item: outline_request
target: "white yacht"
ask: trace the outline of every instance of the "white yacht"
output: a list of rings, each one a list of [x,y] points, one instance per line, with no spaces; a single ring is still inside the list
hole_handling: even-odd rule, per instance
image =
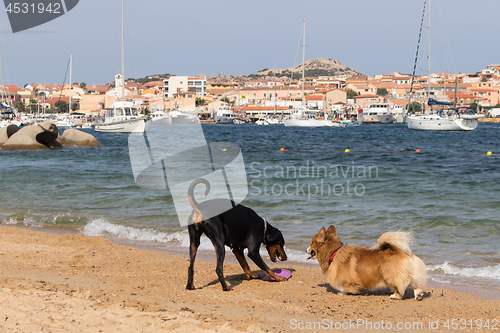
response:
[[[428,32],[428,41],[429,45],[428,50],[428,94],[429,98],[427,103],[430,109],[432,105],[450,106],[454,106],[454,108],[447,110],[441,110],[436,113],[425,115],[410,115],[405,118],[409,129],[418,130],[441,131],[468,131],[475,130],[478,125],[478,119],[484,117],[484,115],[478,114],[465,114],[461,112],[459,108],[456,108],[456,100],[458,85],[458,78],[456,78],[455,85],[455,103],[440,101],[430,98],[431,90],[431,83],[430,79],[431,75],[431,62],[430,43],[431,37],[430,26],[431,28],[430,12],[428,12],[429,25]],[[411,89],[410,91],[410,102],[411,100]],[[429,1],[429,9],[430,11],[430,0]]]
[[[478,115],[460,114],[454,111],[450,111],[449,113],[442,113],[427,115],[423,115],[407,116],[407,121],[408,129],[438,131],[466,131],[475,130],[478,125],[478,119],[484,117],[484,115]]]
[[[104,122],[100,123],[94,125],[95,131],[100,132],[123,133],[144,133],[147,117],[143,116],[139,116],[134,103],[125,99],[125,82],[124,45],[124,0],[122,0],[121,43],[122,64],[121,75],[115,76],[115,88],[121,87],[121,98],[117,100],[106,110]]]
[[[139,116],[137,110],[132,102],[128,101],[115,101],[106,111],[104,122],[95,125],[95,130],[98,132],[129,133],[144,133],[145,127],[146,117],[142,116]]]
[[[363,123],[372,123],[387,124],[393,122],[393,118],[392,109],[389,103],[371,103],[368,108],[364,110],[363,114]]]
[[[306,21],[304,16],[303,25],[303,43],[302,48],[303,48],[302,71],[302,106],[295,109],[292,113],[289,118],[283,120],[283,124],[287,127],[334,127],[333,123],[329,120],[323,119],[317,115],[319,111],[309,109],[305,106],[305,102],[304,97],[305,96],[304,89],[305,82],[304,77],[305,51],[305,35]]]
[[[329,120],[323,119],[317,115],[318,111],[306,109],[301,107],[294,110],[289,119],[283,119],[283,124],[287,127],[334,127],[333,122]]]

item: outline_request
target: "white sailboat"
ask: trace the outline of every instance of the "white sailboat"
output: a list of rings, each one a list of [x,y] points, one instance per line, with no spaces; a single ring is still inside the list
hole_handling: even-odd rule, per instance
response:
[[[133,102],[125,100],[125,89],[124,60],[124,0],[122,0],[122,33],[121,37],[122,41],[122,65],[121,76],[117,75],[116,83],[120,82],[121,78],[121,99],[114,102],[106,111],[104,122],[95,125],[95,130],[99,132],[126,133],[144,133],[147,117],[138,115],[138,111]]]
[[[305,82],[304,76],[305,70],[304,66],[305,62],[305,28],[306,20],[304,16],[303,27],[303,50],[302,73],[302,105],[294,110],[288,119],[283,119],[283,124],[287,127],[332,127],[335,125],[331,121],[324,119],[320,119],[318,116],[318,111],[314,110],[308,109],[305,104],[304,86]]]
[[[455,103],[444,102],[440,102],[430,98],[430,82],[431,70],[430,66],[431,55],[430,51],[431,29],[430,0],[428,0],[428,7],[428,45],[428,102],[429,108],[433,105],[453,105],[455,108],[448,110],[442,110],[438,113],[426,115],[410,115],[405,118],[409,129],[419,130],[440,131],[466,131],[475,130],[478,125],[478,119],[484,117],[484,115],[472,114],[461,114],[456,108],[456,97],[457,89],[455,89]],[[410,94],[410,101],[411,99],[411,92]]]

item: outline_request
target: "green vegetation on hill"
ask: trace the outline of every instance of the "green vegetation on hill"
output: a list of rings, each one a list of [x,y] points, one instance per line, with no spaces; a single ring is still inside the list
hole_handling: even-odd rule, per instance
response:
[[[149,75],[145,77],[137,79],[133,78],[128,78],[127,81],[133,81],[138,83],[143,84],[154,81],[162,81],[163,79],[167,79],[172,75],[167,73],[165,74],[163,74]]]

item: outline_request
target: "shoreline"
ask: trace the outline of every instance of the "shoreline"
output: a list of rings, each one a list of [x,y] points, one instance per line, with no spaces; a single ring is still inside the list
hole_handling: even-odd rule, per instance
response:
[[[18,225],[4,225],[0,224],[0,226],[5,226],[29,230],[36,232],[41,232],[52,233],[58,235],[75,235],[80,234],[88,238],[97,237],[102,238],[116,244],[143,250],[167,254],[189,259],[189,248],[172,245],[164,243],[159,243],[155,241],[136,240],[111,236],[113,237],[86,235],[81,232],[80,228],[68,228],[61,226],[50,226],[38,227]],[[428,278],[427,285],[430,287],[446,289],[452,289],[457,291],[464,292],[479,296],[492,300],[500,300],[500,288],[496,285],[492,287],[488,285],[489,279],[485,278],[459,276],[444,274],[428,273]],[[198,248],[197,260],[215,264],[216,260],[215,252],[210,243],[210,249]],[[289,260],[284,264],[312,269],[320,269],[316,260],[304,262]],[[278,268],[283,265],[280,262],[274,263],[269,260],[267,252],[263,251],[261,255],[271,269]],[[228,247],[226,247],[226,254],[224,263],[234,264],[238,263],[236,259]],[[252,260],[248,259],[249,263]]]
[[[436,331],[447,330],[442,324],[448,319],[500,319],[500,300],[487,300],[480,296],[451,289],[432,287],[425,289],[429,293],[423,301],[417,302],[410,298],[399,301],[391,301],[388,294],[381,292],[352,296],[337,296],[317,269],[283,262],[273,266],[288,269],[294,274],[289,281],[280,283],[246,279],[239,265],[226,261],[224,265],[225,276],[233,291],[223,292],[217,279],[213,262],[197,260],[195,267],[195,291],[186,291],[185,286],[189,259],[181,256],[118,244],[100,237],[88,237],[77,234],[58,234],[2,225],[0,229],[0,275],[2,283],[0,307],[0,328],[6,331],[32,331],[37,330],[97,332],[101,329],[105,331],[144,331],[151,332],[177,329],[183,332],[238,332],[284,332],[293,330],[294,323],[310,323],[326,320],[337,323],[353,320],[396,322],[420,322],[427,326],[436,321],[440,324]],[[249,262],[252,272],[259,272],[254,264]],[[325,331],[349,331],[344,329],[329,329]],[[476,331],[475,327],[469,328],[464,331]]]

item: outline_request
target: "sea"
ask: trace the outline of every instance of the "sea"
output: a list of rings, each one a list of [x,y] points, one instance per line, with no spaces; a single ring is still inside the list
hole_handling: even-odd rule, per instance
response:
[[[314,235],[323,227],[334,225],[344,243],[370,247],[374,245],[381,234],[388,231],[411,231],[413,236],[412,251],[424,261],[428,270],[429,286],[469,289],[500,300],[500,124],[481,123],[475,131],[464,132],[409,131],[405,124],[371,125],[366,124],[344,128],[291,128],[280,125],[201,125],[207,142],[228,142],[240,146],[249,192],[242,202],[284,233],[289,264],[318,266],[317,261],[308,261],[305,251]],[[129,245],[187,254],[189,245],[188,229],[179,221],[170,188],[149,189],[136,185],[129,154],[129,134],[99,133],[91,129],[83,129],[95,136],[102,145],[98,147],[75,147],[38,151],[0,151],[0,224],[58,233],[81,233],[91,237],[98,236]],[[214,252],[212,243],[204,237],[200,249],[209,258]]]

